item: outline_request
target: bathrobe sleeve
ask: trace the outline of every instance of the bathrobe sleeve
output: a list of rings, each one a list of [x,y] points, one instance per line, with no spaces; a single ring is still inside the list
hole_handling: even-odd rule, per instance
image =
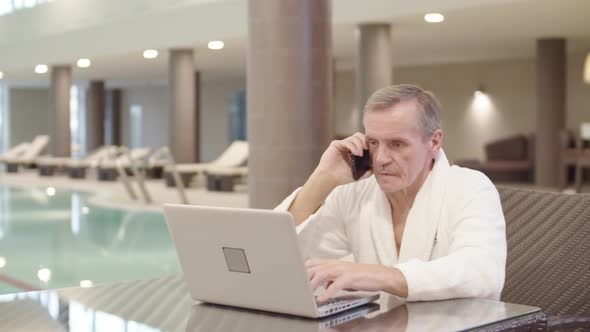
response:
[[[350,254],[350,247],[346,232],[345,220],[346,210],[342,209],[350,199],[347,195],[343,193],[343,186],[339,186],[333,190],[331,194],[327,197],[323,205],[313,214],[296,228],[300,245],[304,258],[340,259]],[[287,211],[301,188],[298,188],[273,210],[283,211]]]
[[[415,258],[396,266],[404,275],[408,283],[408,301],[425,301],[454,298],[469,297],[482,297],[498,299],[504,284],[506,253],[505,223],[498,192],[491,182],[485,176],[481,175],[470,186],[460,185],[451,191],[452,199],[446,200],[451,204],[445,221],[450,242],[448,254],[430,261],[425,261]]]

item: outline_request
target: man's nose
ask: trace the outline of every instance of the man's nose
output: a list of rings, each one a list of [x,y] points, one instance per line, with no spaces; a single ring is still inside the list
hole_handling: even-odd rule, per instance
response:
[[[375,164],[380,166],[388,164],[392,161],[392,159],[388,152],[386,151],[385,147],[379,146],[374,150],[373,155],[373,161]]]

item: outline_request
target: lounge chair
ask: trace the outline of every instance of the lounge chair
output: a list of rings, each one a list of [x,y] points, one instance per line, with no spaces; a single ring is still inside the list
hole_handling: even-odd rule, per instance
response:
[[[125,150],[128,149],[124,147],[119,149],[120,155],[111,154],[112,158],[102,160],[97,166],[98,176],[98,180],[103,181],[112,181],[116,180],[118,175],[117,168],[119,166],[123,168],[128,174],[131,174],[131,161],[139,167],[142,165],[151,152],[151,148],[137,148],[133,149],[128,152]]]
[[[211,162],[206,163],[176,164],[175,168],[181,177],[184,184],[187,188],[192,181],[193,177],[199,174],[205,174],[210,171],[214,172],[217,170],[222,171],[226,173],[232,170],[240,174],[244,174],[244,169],[238,169],[239,167],[244,165],[248,158],[248,143],[245,141],[240,141],[238,140],[231,143],[226,149],[218,158]],[[164,170],[166,179],[167,186],[174,186],[174,180],[172,174],[172,165],[167,165]]]
[[[96,167],[99,161],[107,157],[115,147],[115,146],[106,145],[99,148],[84,158],[76,159],[65,157],[41,157],[37,159],[37,163],[39,170],[39,175],[44,176],[51,176],[58,170],[67,170],[70,178],[84,178],[86,173],[86,169],[92,167]]]
[[[26,143],[21,143],[13,147],[0,156],[0,163],[4,163],[8,160],[12,160],[18,157],[24,153],[28,148],[30,144],[25,142]]]
[[[2,162],[6,164],[7,168],[7,172],[18,172],[19,166],[28,166],[28,167],[36,165],[36,161],[39,156],[46,148],[49,142],[49,136],[45,135],[38,135],[31,143],[24,146],[16,146],[20,148],[15,155],[11,157],[7,157],[3,158]]]
[[[241,166],[239,167],[229,167],[211,168],[205,171],[204,172],[207,178],[207,189],[211,191],[233,191],[237,180],[243,179],[247,176],[248,172],[248,168],[245,166]]]

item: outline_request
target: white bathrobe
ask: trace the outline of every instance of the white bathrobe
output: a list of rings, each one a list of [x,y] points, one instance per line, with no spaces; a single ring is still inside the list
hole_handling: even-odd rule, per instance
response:
[[[399,269],[408,281],[408,301],[422,301],[466,297],[480,297],[499,299],[504,284],[506,253],[505,223],[498,192],[489,179],[480,172],[456,166],[450,166],[444,153],[441,149],[433,168],[418,193],[408,215],[399,254],[396,248],[392,224],[390,202],[373,177],[335,188],[318,211],[297,227],[301,247],[305,257],[340,259],[351,255],[356,263],[380,264]],[[297,193],[298,188],[274,210],[288,210]]]

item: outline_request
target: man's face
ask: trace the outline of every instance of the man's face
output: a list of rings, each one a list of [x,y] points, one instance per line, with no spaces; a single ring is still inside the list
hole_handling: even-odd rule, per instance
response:
[[[384,110],[369,112],[364,115],[364,123],[366,131],[366,136],[373,164],[373,170],[380,188],[387,193],[393,193],[407,188],[416,182],[419,176],[428,170],[435,151],[431,139],[424,141],[420,127],[418,105],[415,100],[407,100],[399,103],[388,109]]]

